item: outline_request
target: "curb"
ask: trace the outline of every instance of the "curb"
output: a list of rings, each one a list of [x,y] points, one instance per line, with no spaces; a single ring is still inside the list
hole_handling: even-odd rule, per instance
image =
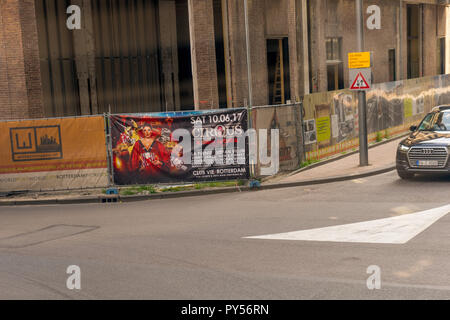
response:
[[[327,178],[318,179],[312,180],[308,180],[293,182],[285,183],[269,184],[261,186],[260,190],[265,190],[274,189],[285,188],[310,185],[323,184],[352,180],[381,174],[389,172],[395,170],[396,166],[393,164],[383,168],[361,173],[352,175],[338,176]]]
[[[162,193],[146,195],[133,195],[129,196],[111,195],[84,197],[68,199],[56,199],[34,200],[15,200],[0,202],[0,207],[5,206],[41,205],[70,204],[105,203],[133,202],[138,201],[142,201],[162,199],[172,199],[177,198],[199,196],[219,194],[241,192],[278,189],[302,186],[322,184],[345,181],[372,176],[389,172],[395,170],[395,165],[391,165],[383,168],[362,173],[353,175],[338,176],[327,178],[311,180],[307,180],[294,182],[262,185],[258,188],[251,188],[247,186],[222,188],[206,190],[198,190]]]
[[[287,174],[286,177],[288,177],[307,170],[322,166],[323,165],[339,160],[343,159],[349,156],[359,153],[359,149],[357,149],[357,150],[349,152],[343,155],[341,155],[334,157],[315,163],[303,168],[301,168]],[[409,135],[411,133],[406,133],[391,138],[368,146],[368,150],[394,141],[405,137]]]

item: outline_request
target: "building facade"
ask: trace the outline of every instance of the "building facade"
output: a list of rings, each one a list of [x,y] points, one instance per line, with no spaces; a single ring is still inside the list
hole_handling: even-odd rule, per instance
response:
[[[244,6],[243,0],[0,0],[0,119],[15,119],[94,114],[108,112],[119,113],[243,107],[248,101],[247,54]],[[281,104],[299,100],[304,94],[345,88],[349,86],[347,53],[357,51],[355,0],[248,0],[248,13],[252,79],[253,105]],[[373,52],[373,81],[377,83],[441,74],[450,72],[450,18],[446,0],[364,0],[363,5],[364,15],[364,50]]]

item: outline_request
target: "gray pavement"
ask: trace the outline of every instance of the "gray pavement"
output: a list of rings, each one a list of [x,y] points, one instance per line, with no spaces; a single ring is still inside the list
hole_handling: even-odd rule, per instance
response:
[[[393,171],[385,174],[342,182],[294,188],[114,204],[92,204],[8,207],[0,207],[0,299],[24,298],[29,299],[427,299],[450,298],[450,215],[445,216],[405,244],[390,244],[300,241],[287,241],[248,239],[243,237],[331,226],[404,215],[449,204],[449,177],[419,177],[411,181],[401,181]],[[81,269],[81,291],[71,291],[66,288],[66,267],[77,264]],[[381,267],[381,290],[367,290],[367,268],[370,264]]]
[[[364,174],[378,171],[387,168],[391,168],[395,167],[395,162],[396,150],[400,141],[404,139],[403,137],[387,141],[381,144],[375,145],[369,149],[369,166],[359,166],[359,152],[326,163],[322,165],[313,167],[306,170],[299,170],[299,172],[295,172],[283,175],[270,179],[266,182],[267,184],[286,183],[301,182],[340,176],[348,176]]]

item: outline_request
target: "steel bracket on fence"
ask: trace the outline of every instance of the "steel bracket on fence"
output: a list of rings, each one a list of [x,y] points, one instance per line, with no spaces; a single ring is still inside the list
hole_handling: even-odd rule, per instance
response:
[[[108,187],[111,187],[110,188],[114,186],[114,174],[113,159],[112,142],[111,127],[111,123],[110,119],[111,115],[108,111],[108,113],[104,113],[105,125],[105,137],[108,159]]]

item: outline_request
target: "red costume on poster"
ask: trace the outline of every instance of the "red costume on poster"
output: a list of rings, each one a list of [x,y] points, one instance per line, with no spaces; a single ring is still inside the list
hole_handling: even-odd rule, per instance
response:
[[[166,149],[163,144],[156,140],[154,140],[151,146],[147,149],[144,145],[140,139],[134,146],[131,156],[130,163],[130,172],[139,172],[139,175],[149,177],[154,176],[158,176],[160,173],[169,171],[170,155]]]

